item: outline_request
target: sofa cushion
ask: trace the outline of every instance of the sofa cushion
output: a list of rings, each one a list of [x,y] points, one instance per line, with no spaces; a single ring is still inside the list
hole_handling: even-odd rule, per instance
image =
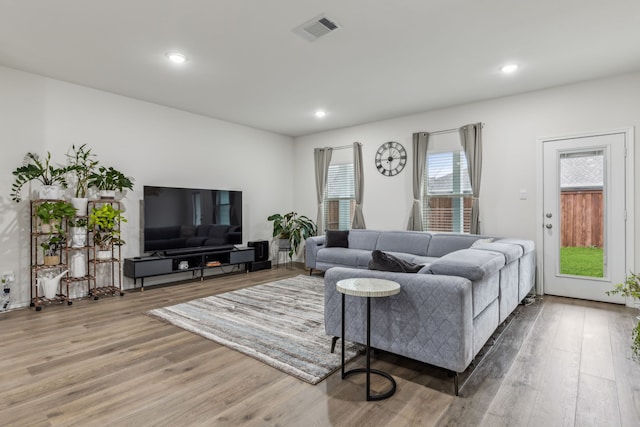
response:
[[[483,279],[499,271],[499,269],[505,265],[505,258],[501,253],[490,251],[474,249],[463,249],[446,255],[431,263],[430,270],[433,274],[446,275],[461,276],[473,281]]]
[[[381,232],[377,231],[369,230],[351,230],[349,234],[349,243],[348,248],[359,249],[373,251],[376,247],[376,243]]]
[[[380,234],[376,244],[376,249],[385,252],[396,252],[405,253],[423,256],[426,256],[432,234],[422,232],[402,231],[388,231]]]
[[[333,248],[325,248],[318,249],[317,256],[317,263],[333,264],[343,266],[359,266],[358,257],[363,255],[367,261],[370,259],[370,252],[366,251],[348,248],[341,248],[337,247]],[[366,267],[367,263],[363,265]]]
[[[372,253],[372,259],[368,266],[368,270],[375,270],[410,273],[416,273],[423,267],[418,264],[414,264],[378,250],[374,250]]]
[[[486,238],[483,236],[467,234],[441,233],[437,234],[433,234],[430,241],[427,253],[427,256],[434,257],[441,257],[458,250],[464,249],[468,249],[476,240]]]
[[[327,230],[326,233],[325,247],[337,247],[348,248],[349,246],[348,235],[349,237],[349,230],[340,231],[342,230]]]

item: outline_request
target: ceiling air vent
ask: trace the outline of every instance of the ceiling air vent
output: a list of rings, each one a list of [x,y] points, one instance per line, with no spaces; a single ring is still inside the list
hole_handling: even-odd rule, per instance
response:
[[[320,15],[295,28],[293,32],[299,35],[309,41],[313,41],[339,28],[339,26],[333,21],[323,15]]]

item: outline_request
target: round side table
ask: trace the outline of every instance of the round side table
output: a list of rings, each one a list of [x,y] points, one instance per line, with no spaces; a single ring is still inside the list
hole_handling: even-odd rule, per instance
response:
[[[391,396],[395,393],[397,385],[393,377],[389,374],[379,370],[371,369],[370,362],[370,355],[371,351],[370,344],[371,321],[370,323],[371,298],[391,296],[400,293],[400,287],[399,283],[389,280],[372,278],[354,278],[337,281],[336,290],[342,294],[342,321],[341,326],[342,330],[341,351],[341,374],[343,379],[350,375],[358,373],[366,373],[366,397],[367,401],[383,400]],[[367,298],[366,353],[366,368],[357,368],[345,372],[345,299],[346,295]],[[382,394],[372,395],[370,388],[370,378],[371,372],[386,378],[390,381],[392,386],[390,390]]]

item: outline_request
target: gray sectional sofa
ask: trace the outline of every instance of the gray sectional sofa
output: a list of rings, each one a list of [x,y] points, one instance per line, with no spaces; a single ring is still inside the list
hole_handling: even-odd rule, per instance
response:
[[[393,280],[401,284],[401,293],[388,298],[372,298],[371,346],[449,370],[453,374],[458,394],[457,374],[465,370],[496,329],[533,289],[535,282],[535,247],[533,241],[522,239],[489,239],[485,236],[451,233],[435,233],[404,231],[351,230],[348,235],[348,247],[326,247],[325,235],[306,239],[306,266],[313,270],[325,270],[325,328],[328,335],[341,337],[341,294],[336,291],[336,283],[345,278],[372,277]],[[366,298],[346,297],[346,337],[349,341],[365,343]],[[377,249],[406,261],[424,266],[417,274],[367,270],[372,251]]]

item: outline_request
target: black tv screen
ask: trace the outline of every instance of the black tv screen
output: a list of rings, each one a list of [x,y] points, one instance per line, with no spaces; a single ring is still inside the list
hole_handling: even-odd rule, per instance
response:
[[[143,206],[144,229],[143,244],[145,253],[161,253],[186,251],[201,248],[216,248],[231,247],[242,242],[242,192],[238,191],[144,186]]]

